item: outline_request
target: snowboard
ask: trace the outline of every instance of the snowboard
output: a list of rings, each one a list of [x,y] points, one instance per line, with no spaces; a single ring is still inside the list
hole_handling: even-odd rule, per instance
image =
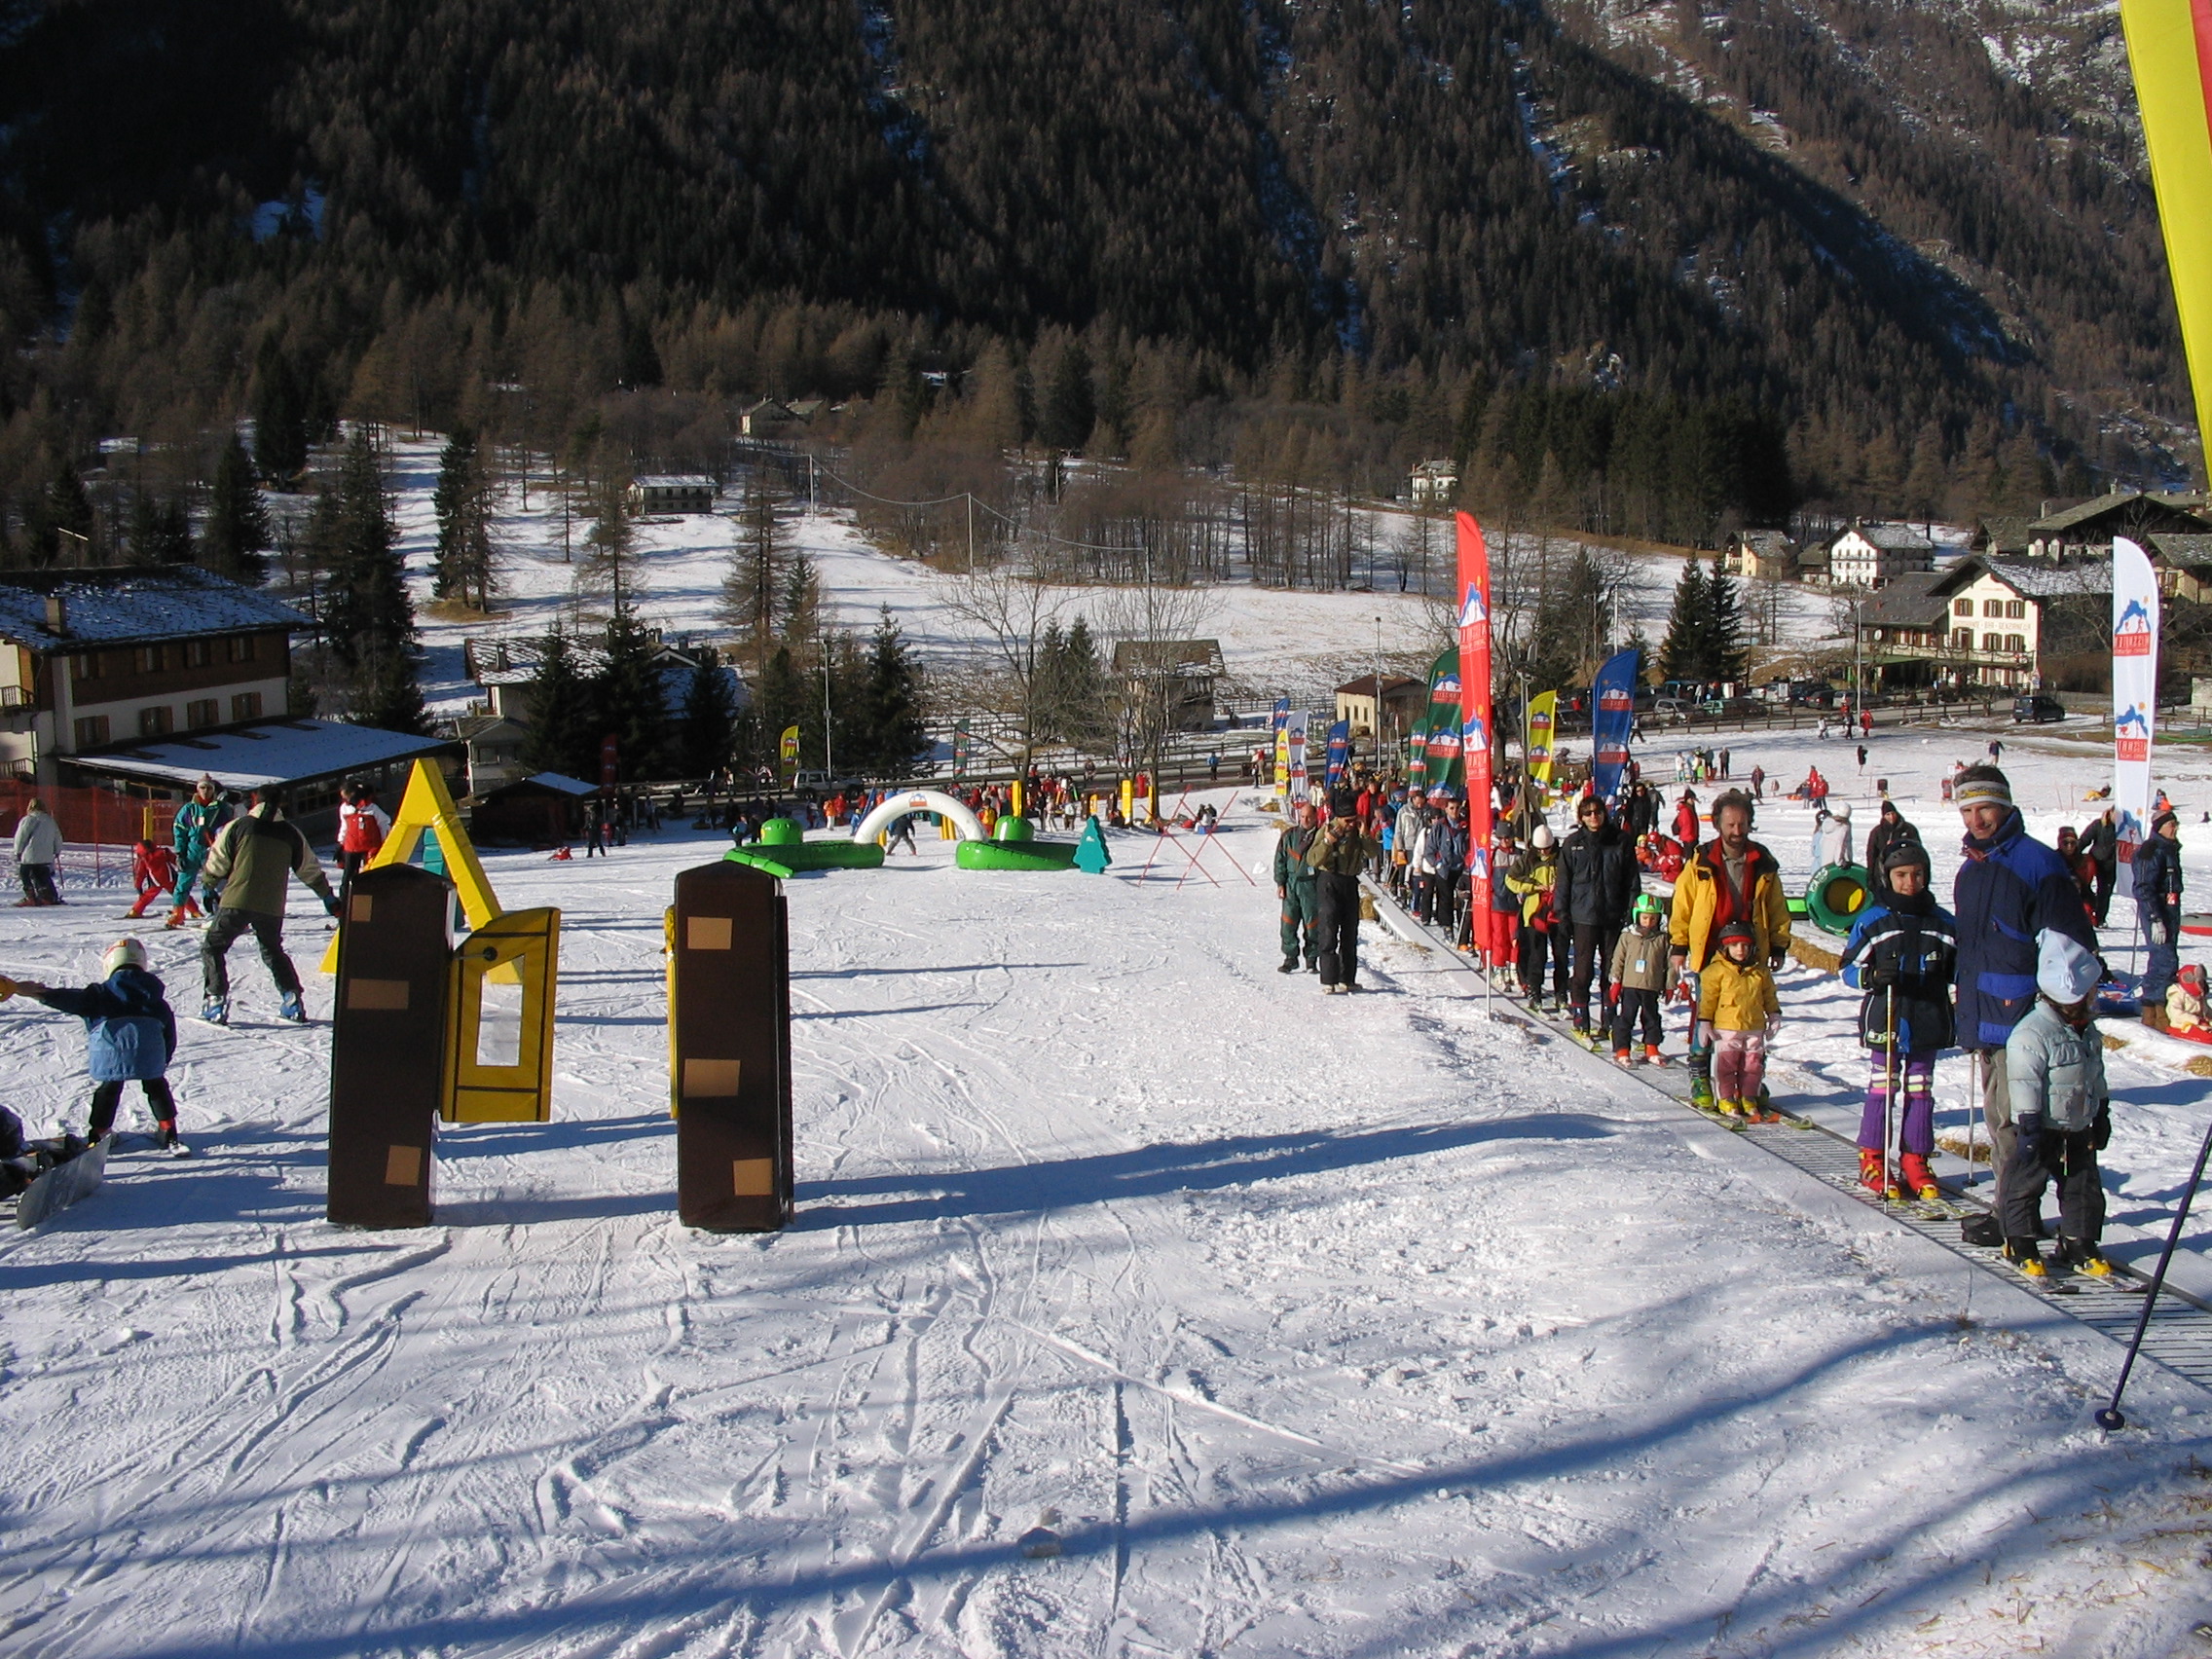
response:
[[[101,1183],[108,1153],[108,1144],[104,1141],[68,1161],[43,1172],[24,1189],[18,1198],[16,1224],[18,1229],[31,1229],[93,1192]]]

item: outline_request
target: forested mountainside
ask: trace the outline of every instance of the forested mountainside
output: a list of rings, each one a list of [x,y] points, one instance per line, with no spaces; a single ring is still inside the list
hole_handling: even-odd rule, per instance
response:
[[[2098,106],[2110,66],[2047,45],[2069,27],[2109,60],[2117,23],[2064,3],[2004,10],[2046,28],[2015,52],[1966,0],[1499,5],[1493,0],[13,0],[0,15],[0,323],[19,348],[0,368],[0,492],[20,493],[106,433],[189,444],[249,409],[313,429],[347,412],[444,424],[485,404],[486,387],[522,387],[547,444],[614,387],[863,397],[918,366],[958,372],[993,350],[1023,373],[1039,341],[1085,340],[1100,429],[1060,441],[1126,445],[1137,420],[1116,401],[1362,399],[1359,418],[1465,453],[1496,389],[1732,403],[1788,438],[1794,494],[1874,507],[1941,503],[2002,456],[2134,477],[2164,467],[2186,394],[2151,203],[2126,111]],[[1170,365],[1135,390],[1115,382],[1138,351]]]

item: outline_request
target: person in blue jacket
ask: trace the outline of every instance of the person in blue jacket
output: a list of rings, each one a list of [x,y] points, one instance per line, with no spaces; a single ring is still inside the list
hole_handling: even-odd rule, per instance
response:
[[[2148,959],[2140,989],[2143,1024],[2162,1027],[2165,997],[2179,972],[2178,945],[2183,877],[2177,815],[2169,809],[2155,813],[2151,834],[2134,852],[2131,870],[2140,924],[2148,945]]]
[[[1982,1067],[1982,1106],[1994,1148],[1995,1208],[2000,1215],[2016,1148],[2006,1061],[2006,1042],[2036,1002],[2040,935],[2046,930],[2070,938],[2094,957],[2097,940],[2072,873],[2054,849],[2027,835],[2005,773],[1992,763],[1966,767],[1955,780],[1953,797],[1966,831],[1953,894],[1958,946],[1956,1016],[1959,1047],[1977,1057]],[[2001,1243],[2000,1235],[1974,1238],[1974,1242]]]
[[[17,980],[15,990],[59,1012],[84,1019],[88,1032],[88,1068],[94,1084],[88,1139],[95,1144],[111,1131],[126,1082],[138,1081],[156,1123],[161,1145],[173,1152],[183,1152],[176,1125],[177,1108],[165,1074],[176,1046],[176,1025],[161,980],[148,971],[146,946],[136,939],[125,938],[110,946],[103,959],[104,980],[79,989],[51,987],[34,980]]]
[[[1951,984],[1957,950],[1955,922],[1929,894],[1930,857],[1917,840],[1898,842],[1888,852],[1876,902],[1856,922],[1840,959],[1846,985],[1865,991],[1860,1014],[1860,1033],[1871,1063],[1859,1138],[1862,1184],[1880,1195],[1939,1196],[1927,1161],[1935,1151],[1933,1078],[1937,1053],[1955,1043]],[[1897,1134],[1898,1167],[1888,1165],[1893,1105],[1902,1106]],[[1893,1084],[1902,1100],[1891,1100]]]

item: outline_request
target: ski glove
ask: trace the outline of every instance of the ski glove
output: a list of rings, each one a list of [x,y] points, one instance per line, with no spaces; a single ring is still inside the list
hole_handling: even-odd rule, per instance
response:
[[[323,898],[324,906],[327,914],[333,918],[338,918],[341,914],[341,905],[339,898],[333,893],[324,893]]]
[[[2093,1149],[2101,1152],[2109,1145],[2112,1131],[2112,1119],[2109,1102],[2100,1108],[2090,1127],[2090,1143]]]
[[[2041,1146],[2046,1122],[2040,1112],[2021,1116],[2015,1121],[2016,1140],[2015,1162],[2025,1165],[2040,1161]]]

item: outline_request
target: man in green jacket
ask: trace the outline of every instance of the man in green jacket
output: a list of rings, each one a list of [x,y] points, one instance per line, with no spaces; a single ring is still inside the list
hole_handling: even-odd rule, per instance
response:
[[[1363,833],[1359,819],[1348,811],[1334,814],[1313,838],[1306,854],[1306,865],[1315,872],[1317,890],[1318,972],[1325,994],[1341,994],[1355,990],[1358,926],[1360,918],[1359,875],[1378,849],[1377,843]]]
[[[280,801],[273,791],[255,791],[249,811],[223,828],[210,849],[203,873],[210,890],[220,889],[219,906],[203,942],[203,1019],[220,1024],[229,1022],[228,950],[241,933],[252,929],[264,961],[282,996],[281,1013],[285,1019],[304,1024],[307,1020],[300,978],[281,942],[289,878],[294,874],[318,897],[331,916],[339,914],[339,903],[305,835],[282,817]]]
[[[1315,875],[1305,861],[1316,833],[1316,810],[1310,802],[1302,802],[1295,808],[1294,821],[1279,836],[1273,862],[1274,882],[1280,903],[1281,947],[1284,959],[1277,972],[1291,975],[1299,970],[1302,943],[1305,969],[1314,972],[1317,961],[1317,896]]]

